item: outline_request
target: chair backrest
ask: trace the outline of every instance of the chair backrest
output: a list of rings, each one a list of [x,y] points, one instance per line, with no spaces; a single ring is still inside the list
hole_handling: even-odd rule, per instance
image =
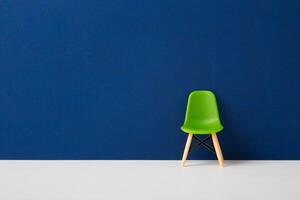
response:
[[[203,90],[197,90],[199,91],[194,91],[189,95],[186,113],[185,120],[184,124],[185,123],[191,123],[195,122],[199,123],[204,122],[202,123],[213,122],[220,122],[218,109],[215,95],[211,91]]]

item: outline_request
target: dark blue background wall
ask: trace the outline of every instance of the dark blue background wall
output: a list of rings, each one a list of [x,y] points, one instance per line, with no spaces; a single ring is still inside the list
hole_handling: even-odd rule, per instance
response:
[[[190,91],[197,89],[212,89],[219,99],[220,113],[225,129],[219,136],[226,159],[300,159],[299,93],[300,41],[300,8],[299,1],[270,1],[253,0],[243,1],[155,0],[148,1],[134,0],[0,0],[0,159],[180,159],[187,136],[178,129],[183,121],[187,97]],[[207,150],[200,149],[192,153],[191,159],[215,159]]]

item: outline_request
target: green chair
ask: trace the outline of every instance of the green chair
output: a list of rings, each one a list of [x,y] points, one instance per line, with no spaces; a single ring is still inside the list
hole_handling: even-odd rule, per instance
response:
[[[217,104],[215,96],[211,91],[201,90],[197,90],[199,91],[194,91],[189,95],[188,100],[186,113],[184,123],[181,128],[182,132],[188,133],[188,136],[183,156],[181,165],[184,166],[188,155],[193,138],[199,142],[196,146],[201,145],[205,147],[209,150],[216,154],[220,165],[222,168],[224,165],[224,161],[221,149],[218,140],[216,133],[223,129],[219,116]],[[204,142],[211,138],[213,143],[214,148],[208,144]],[[200,139],[199,135],[205,135],[203,134],[209,135],[204,139]]]

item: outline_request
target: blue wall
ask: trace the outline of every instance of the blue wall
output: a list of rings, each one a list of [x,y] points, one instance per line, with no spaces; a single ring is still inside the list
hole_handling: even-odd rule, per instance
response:
[[[0,159],[180,159],[187,136],[178,129],[183,121],[187,96],[193,89],[210,89],[216,92],[219,103],[221,116],[225,129],[219,136],[226,159],[300,159],[299,93],[300,41],[300,6],[299,1],[250,0],[246,1],[232,0],[227,1],[171,0],[144,1],[138,0],[0,0]],[[191,159],[212,159],[216,158],[204,149],[199,149],[192,153]]]

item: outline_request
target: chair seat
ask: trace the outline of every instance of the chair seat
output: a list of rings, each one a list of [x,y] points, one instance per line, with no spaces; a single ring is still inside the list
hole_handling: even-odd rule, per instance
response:
[[[181,126],[181,130],[186,133],[199,134],[207,134],[216,133],[222,130],[223,128],[224,127],[220,124],[215,124],[215,125],[207,127],[208,126],[198,127],[186,125]]]

